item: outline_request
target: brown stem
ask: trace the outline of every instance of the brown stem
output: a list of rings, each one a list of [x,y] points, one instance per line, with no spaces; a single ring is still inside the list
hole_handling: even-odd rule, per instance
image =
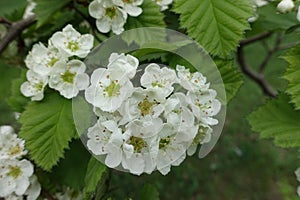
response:
[[[8,31],[0,42],[0,54],[3,52],[10,43],[12,41],[20,35],[24,29],[25,29],[34,23],[35,23],[35,15],[33,15],[29,17],[21,20],[20,21],[11,23],[10,27]]]
[[[264,32],[262,33],[257,35],[244,40],[240,41],[240,45],[243,46],[247,46],[245,45],[251,44],[255,42],[266,38],[272,35],[274,33],[270,32]]]

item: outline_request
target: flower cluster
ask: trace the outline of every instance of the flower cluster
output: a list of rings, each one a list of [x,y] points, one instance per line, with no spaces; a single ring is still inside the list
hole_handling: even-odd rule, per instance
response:
[[[6,199],[23,199],[23,196],[27,196],[27,200],[33,200],[37,199],[41,191],[41,187],[36,176],[32,173],[34,172],[34,168],[31,162],[21,157],[28,153],[24,148],[24,140],[17,137],[17,134],[15,134],[13,128],[9,126],[0,126],[0,189],[0,197]]]
[[[167,174],[172,166],[178,165],[185,159],[186,154],[193,155],[196,151],[198,144],[208,143],[211,138],[212,130],[211,126],[218,124],[218,120],[213,117],[220,111],[221,104],[216,98],[217,94],[215,90],[211,89],[204,76],[198,72],[192,73],[183,66],[177,65],[176,70],[150,63],[145,69],[140,68],[138,59],[130,55],[112,53],[107,68],[99,68],[94,71],[91,77],[91,85],[85,90],[85,99],[94,106],[94,111],[98,118],[98,122],[88,129],[87,135],[88,139],[87,144],[88,149],[95,155],[105,156],[105,164],[109,167],[114,168],[120,166],[134,174],[151,173],[156,169],[163,174]],[[132,81],[139,77],[140,87],[134,86]]]
[[[121,34],[124,30],[124,25],[126,22],[128,14],[129,15],[134,17],[138,16],[142,13],[142,9],[139,7],[143,2],[143,0],[95,0],[89,4],[89,13],[92,17],[96,19],[96,25],[99,31],[103,33],[107,33],[111,30],[116,34]]]
[[[44,96],[44,90],[47,84],[52,88],[60,92],[61,95],[69,99],[76,96],[80,90],[83,90],[87,88],[89,83],[89,76],[85,73],[86,68],[85,64],[77,58],[85,58],[93,46],[93,36],[89,34],[82,35],[73,28],[72,25],[67,25],[63,30],[55,33],[53,35],[49,40],[48,47],[41,43],[35,44],[25,59],[25,63],[28,69],[26,76],[28,80],[21,85],[21,91],[24,96],[31,97],[31,100],[36,101],[42,100]]]

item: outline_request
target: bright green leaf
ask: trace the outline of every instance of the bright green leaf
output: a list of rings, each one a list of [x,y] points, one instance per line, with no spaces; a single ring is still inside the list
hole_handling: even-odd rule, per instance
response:
[[[91,158],[88,164],[87,172],[85,178],[85,182],[86,186],[84,190],[84,199],[90,199],[90,195],[91,197],[93,192],[94,193],[98,185],[99,188],[99,183],[100,182],[104,183],[102,184],[100,184],[100,186],[104,186],[105,180],[105,174],[107,174],[107,169],[105,165],[104,165],[94,157],[91,157]]]
[[[157,190],[154,186],[149,184],[145,184],[142,189],[140,194],[140,198],[138,199],[145,200],[159,200],[159,194]]]
[[[243,37],[245,30],[249,29],[248,19],[253,15],[253,10],[249,1],[250,0],[200,0],[196,1],[176,0],[174,6],[174,11],[180,14],[180,22],[182,27],[187,29],[189,36],[194,38],[209,52],[214,55],[217,55],[223,57],[227,56],[231,51],[235,50],[238,45],[238,43]]]
[[[287,53],[284,57],[284,58],[290,65],[287,70],[284,76],[285,79],[289,81],[286,92],[291,95],[292,99],[291,102],[292,102],[296,105],[296,109],[300,110],[300,45],[298,45],[287,52]]]
[[[55,93],[47,94],[44,100],[40,102],[30,102],[21,116],[20,121],[22,125],[20,135],[26,142],[26,147],[29,151],[31,159],[35,161],[37,165],[46,170],[50,170],[64,155],[64,149],[68,148],[68,144],[74,136],[75,130],[72,113],[72,101],[66,99]]]
[[[47,22],[51,17],[54,13],[58,11],[72,1],[70,0],[35,0],[36,4],[37,4],[35,10],[34,8],[34,13],[36,13],[37,23],[37,27],[39,27]]]
[[[274,138],[274,141],[277,146],[288,148],[289,147],[300,147],[300,125],[299,121],[300,117],[300,111],[295,111],[293,107],[289,102],[289,96],[283,94],[278,97],[278,99],[274,99],[268,102],[263,106],[249,115],[248,120],[253,130],[260,133],[261,138]]]
[[[126,30],[134,29],[138,28],[147,27],[165,27],[165,24],[163,20],[164,16],[160,11],[160,10],[159,6],[155,5],[157,4],[151,0],[145,0],[141,7],[143,9],[143,13],[137,17],[128,17],[125,27]],[[142,29],[137,29],[139,30],[135,30],[135,34],[126,33],[122,36],[130,45],[132,42],[136,42],[138,44],[142,44],[146,41],[148,41],[152,39],[155,40],[159,40],[160,42],[159,38],[163,38],[165,37],[165,33],[156,31],[155,30],[151,31],[148,30],[146,31]]]

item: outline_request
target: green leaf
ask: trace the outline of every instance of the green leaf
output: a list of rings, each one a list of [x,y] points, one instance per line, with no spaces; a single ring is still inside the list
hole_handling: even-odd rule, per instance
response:
[[[29,101],[29,98],[27,98],[21,93],[20,88],[23,82],[24,83],[26,80],[26,70],[22,70],[20,78],[16,79],[13,80],[11,84],[11,93],[9,97],[6,100],[11,109],[17,112],[23,112],[26,106]]]
[[[225,86],[226,94],[226,99],[227,103],[233,98],[238,91],[242,84],[243,84],[243,80],[241,74],[237,69],[238,68],[233,68],[233,60],[226,60],[216,59],[214,60],[220,72]]]
[[[159,200],[159,194],[157,190],[153,185],[149,184],[145,184],[142,189],[140,194],[140,198],[138,199],[145,200]]]
[[[214,55],[217,55],[223,57],[227,56],[231,51],[235,50],[238,45],[238,43],[243,37],[244,31],[250,28],[248,20],[253,14],[253,10],[249,1],[250,0],[201,0],[195,1],[179,0],[175,0],[174,11],[180,14],[180,23],[182,27],[187,29],[189,36],[194,38],[209,52]]]
[[[75,140],[70,143],[70,149],[65,152],[65,158],[60,161],[58,166],[55,166],[50,174],[52,181],[57,183],[61,185],[65,185],[71,188],[77,190],[82,190],[85,184],[84,181],[87,168],[90,157],[90,154],[86,149],[82,143],[81,140]]]
[[[1,0],[0,3],[0,16],[2,17],[6,15],[10,14],[15,11],[19,9],[23,9],[26,6],[27,2],[26,0]]]
[[[128,17],[127,21],[125,25],[125,29],[127,30],[145,27],[160,27],[164,28],[165,26],[164,19],[163,21],[164,16],[160,11],[160,10],[159,6],[155,5],[157,4],[151,0],[145,0],[141,7],[143,10],[142,14],[137,17]],[[126,42],[130,44],[134,42],[138,44],[142,44],[146,41],[153,40],[159,40],[159,38],[164,38],[165,36],[165,32],[157,31],[153,30],[153,31],[146,30],[148,31],[146,31],[142,29],[136,29],[133,35],[132,32],[127,33],[125,32],[122,37],[126,40]]]
[[[86,185],[84,191],[84,199],[90,199],[90,198],[95,191],[97,187],[101,186],[104,186],[105,180],[105,174],[107,174],[107,169],[105,165],[104,165],[94,157],[91,157],[91,158],[88,165],[87,172],[85,178],[85,183]],[[102,185],[101,183],[102,181]]]
[[[289,96],[283,94],[278,97],[278,99],[274,99],[268,102],[257,110],[252,113],[248,116],[248,121],[252,127],[253,131],[260,132],[260,138],[274,138],[274,141],[277,146],[288,148],[289,147],[300,147],[300,125],[299,121],[300,117],[300,111],[296,111],[290,103],[289,105]]]
[[[290,64],[284,76],[285,79],[289,81],[286,91],[287,93],[291,95],[292,99],[291,102],[292,102],[296,105],[296,109],[300,109],[300,62],[300,45],[297,45],[297,46],[289,50],[285,56],[284,57],[285,60]]]
[[[64,149],[68,148],[68,144],[74,136],[75,130],[72,113],[72,101],[66,99],[55,93],[47,94],[43,101],[39,102],[30,102],[23,113],[20,118],[20,122],[22,125],[20,135],[26,142],[26,147],[29,151],[31,159],[35,161],[37,165],[41,167],[45,170],[49,170],[58,163],[59,159],[63,157],[64,153]]]
[[[37,27],[39,27],[47,22],[53,15],[55,13],[61,9],[68,4],[72,0],[35,0],[36,4],[37,4],[35,10],[34,8],[34,13],[36,13],[37,23]]]

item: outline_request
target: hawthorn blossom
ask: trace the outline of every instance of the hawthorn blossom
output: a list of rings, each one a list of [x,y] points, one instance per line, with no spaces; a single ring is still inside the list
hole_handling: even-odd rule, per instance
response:
[[[112,0],[114,4],[119,6],[124,9],[124,11],[128,13],[128,15],[136,17],[140,15],[142,13],[142,9],[138,6],[141,6],[143,2],[143,0]]]
[[[33,166],[28,160],[22,159],[24,160],[8,159],[1,159],[0,162],[0,169],[1,167],[0,176],[0,197],[4,197],[14,193],[17,195],[23,195],[26,191],[30,184],[29,178],[32,176],[33,172]]]
[[[53,68],[52,73],[50,76],[49,81],[49,86],[54,89],[59,91],[62,96],[69,99],[73,97],[77,96],[80,90],[83,90],[87,88],[89,84],[89,76],[85,73],[86,67],[84,63],[79,60],[72,60],[67,63],[64,61],[57,62]]]
[[[108,69],[100,68],[93,72],[91,79],[91,86],[85,90],[85,96],[86,100],[94,106],[98,107],[104,111],[108,112],[112,112],[116,111],[127,98],[132,95],[133,89],[133,84],[129,81],[119,81],[124,77],[116,77],[112,80],[111,75]]]
[[[279,12],[284,13],[291,11],[295,6],[294,2],[292,1],[294,0],[280,0],[282,1],[278,4],[277,9]]]
[[[123,27],[127,19],[127,13],[123,9],[119,7],[110,0],[93,0],[89,5],[89,13],[92,17],[96,19],[96,25],[99,31],[103,33],[108,33],[111,29],[115,34],[119,34],[124,31],[124,27]]]
[[[161,7],[161,11],[163,11],[167,9],[168,9],[169,5],[172,4],[173,0],[152,0],[156,2],[156,4],[160,6]]]
[[[60,50],[61,51],[69,57],[72,56],[77,56],[81,58],[83,58],[87,56],[93,46],[93,36],[90,34],[86,34],[82,35],[77,31],[73,28],[73,26],[69,24],[64,28],[60,31],[53,34],[53,36],[49,39],[49,43]]]
[[[34,72],[35,71],[29,70],[26,75],[27,79],[27,81],[22,84],[20,89],[22,94],[27,97],[31,97],[31,100],[34,101],[38,101],[43,99],[44,95],[44,89],[48,82],[48,76],[43,76]]]

